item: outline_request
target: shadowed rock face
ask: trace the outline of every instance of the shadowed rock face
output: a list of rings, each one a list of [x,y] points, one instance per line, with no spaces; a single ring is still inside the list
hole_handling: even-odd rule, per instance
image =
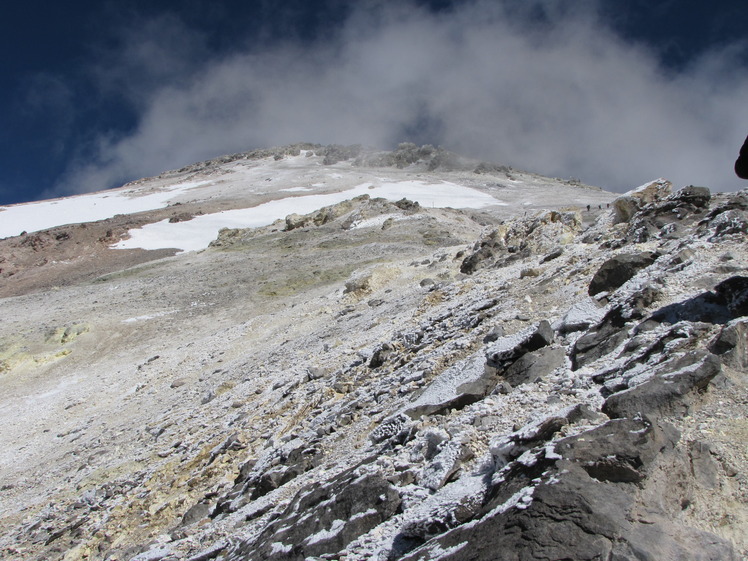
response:
[[[601,292],[613,291],[621,286],[630,279],[640,270],[652,264],[660,255],[652,251],[636,254],[622,254],[605,261],[592,279],[589,286],[589,294],[593,296]]]
[[[659,416],[665,414],[671,416],[683,416],[689,414],[696,394],[705,391],[709,383],[721,372],[721,363],[717,357],[702,351],[696,351],[667,362],[658,369],[656,375],[639,385],[610,396],[603,405],[602,411],[612,418],[633,417],[638,414],[648,416]]]
[[[306,146],[200,164],[181,173],[223,178],[210,193],[217,205],[235,172],[243,174],[242,190],[257,191],[399,179],[458,182],[506,198],[523,182],[515,207],[462,211],[361,197],[255,229],[223,230],[209,249],[117,269],[109,256],[99,277],[65,276],[70,285],[47,290],[49,278],[33,280],[33,271],[62,265],[50,263],[24,269],[35,295],[4,298],[0,337],[1,422],[0,555],[3,559],[140,561],[381,560],[736,560],[748,555],[748,461],[745,457],[746,358],[745,269],[748,257],[742,226],[748,206],[746,194],[713,194],[695,186],[671,194],[669,183],[660,180],[607,208],[611,195],[497,166],[430,168],[448,157],[438,149],[405,145],[389,157],[354,148]],[[39,234],[37,254],[58,243],[69,253],[80,239],[74,231],[68,239]],[[170,209],[178,220],[200,208],[200,188],[189,208]],[[590,201],[590,211],[568,208],[571,200]],[[536,196],[538,213],[521,204]]]

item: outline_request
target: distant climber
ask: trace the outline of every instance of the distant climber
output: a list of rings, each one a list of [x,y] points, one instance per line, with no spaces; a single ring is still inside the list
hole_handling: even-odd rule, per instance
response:
[[[735,163],[734,169],[737,176],[743,179],[748,179],[748,136],[742,146],[740,150],[739,156]]]

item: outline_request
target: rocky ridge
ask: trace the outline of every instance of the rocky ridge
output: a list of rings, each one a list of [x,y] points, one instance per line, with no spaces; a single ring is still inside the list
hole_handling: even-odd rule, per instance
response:
[[[97,397],[66,393],[57,417],[40,415],[38,427],[60,450],[45,463],[19,448],[12,459],[28,472],[2,467],[11,474],[2,488],[2,555],[9,559],[207,560],[324,559],[740,559],[748,554],[747,368],[748,278],[745,272],[748,193],[716,194],[694,186],[676,191],[661,180],[613,201],[610,209],[561,208],[480,224],[463,211],[427,209],[363,197],[267,228],[223,231],[210,249],[190,257],[174,257],[105,277],[79,290],[98,301],[113,290],[122,301],[141,293],[150,318],[113,318],[40,331],[49,364],[73,363],[68,372],[82,372],[86,351],[105,355],[92,368],[116,373],[122,392]],[[42,378],[44,365],[24,363],[6,342],[3,381],[11,386]],[[158,288],[194,274],[193,292],[169,295]],[[44,295],[51,308],[80,293]],[[6,300],[7,309],[29,305],[30,296]],[[209,314],[224,297],[234,309]],[[100,415],[101,410],[120,411],[122,422]],[[165,332],[190,327],[183,338]],[[25,325],[27,340],[39,334]]]

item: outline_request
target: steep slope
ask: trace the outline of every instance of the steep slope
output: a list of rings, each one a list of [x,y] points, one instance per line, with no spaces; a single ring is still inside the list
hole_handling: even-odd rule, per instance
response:
[[[498,167],[440,170],[432,161],[444,153],[405,147],[398,153],[363,157],[335,146],[310,157],[269,152],[252,159],[232,157],[144,181],[138,188],[153,189],[212,176],[255,175],[191,189],[190,213],[239,208],[262,202],[319,182],[317,174],[333,173],[323,190],[342,191],[363,183],[408,181],[445,182],[481,190],[505,204],[476,210],[443,209],[364,196],[255,228],[222,230],[208,249],[169,255],[99,246],[102,255],[145,255],[149,261],[127,269],[105,260],[96,275],[64,276],[68,283],[31,282],[51,265],[30,266],[2,303],[2,470],[0,551],[7,559],[252,559],[737,559],[748,552],[746,381],[746,243],[748,192],[725,195],[691,187],[671,195],[669,183],[658,181],[624,197]],[[177,208],[146,212],[144,223],[155,223]]]

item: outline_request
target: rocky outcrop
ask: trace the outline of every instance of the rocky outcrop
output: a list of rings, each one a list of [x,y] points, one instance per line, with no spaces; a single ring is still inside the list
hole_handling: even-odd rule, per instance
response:
[[[259,461],[249,460],[244,463],[239,474],[235,479],[232,490],[221,498],[212,513],[213,517],[234,511],[282,486],[320,463],[320,450],[311,444],[300,439],[294,439],[276,448],[272,447]]]
[[[621,253],[602,262],[586,286],[590,295],[606,294],[605,299],[573,302],[553,323],[547,317],[519,330],[492,329],[477,339],[479,348],[450,364],[419,389],[396,413],[386,417],[369,433],[369,443],[377,449],[378,460],[359,467],[357,479],[348,471],[324,483],[319,491],[302,490],[256,539],[231,550],[228,559],[273,559],[338,558],[343,550],[354,559],[370,558],[368,531],[386,527],[395,531],[381,555],[393,560],[530,559],[669,559],[737,560],[739,555],[729,540],[683,519],[682,512],[705,488],[719,489],[727,477],[708,441],[684,439],[675,425],[698,414],[710,394],[726,384],[724,368],[745,369],[744,277],[735,276],[716,282],[710,290],[675,301],[667,298],[667,277],[694,263],[694,255],[684,248],[674,252],[660,247],[655,252]],[[491,403],[505,403],[550,382],[565,388],[578,386],[598,395],[597,406],[588,396],[506,431],[489,434],[487,455],[477,464],[475,434],[455,420],[470,418],[482,431],[501,422],[478,414]],[[365,364],[370,372],[397,372],[441,337],[431,338],[435,325],[471,325],[469,308],[435,317],[432,325],[375,347]],[[692,218],[681,218],[681,230],[706,231],[701,219],[712,198],[702,189],[690,188],[667,197],[659,187],[638,202],[629,224],[674,208],[687,209]],[[564,251],[549,259],[527,243],[513,255],[507,246],[508,230],[498,229],[486,236],[460,267],[474,275],[488,275],[508,254],[525,263],[538,253],[541,265],[564,258]],[[501,306],[500,298],[472,307],[484,317]],[[345,483],[359,495],[361,505],[353,507]],[[541,275],[519,275],[524,282],[542,282]],[[372,497],[391,497],[387,508]],[[560,391],[547,400],[566,401]],[[423,379],[405,374],[401,380]]]
[[[740,370],[744,370],[748,368],[748,320],[738,319],[725,326],[710,344],[709,350],[720,357],[723,362],[733,368]]]
[[[482,512],[472,522],[463,524],[428,541],[400,559],[411,561],[433,559],[447,560],[546,559],[667,559],[738,560],[728,541],[706,532],[671,523],[671,512],[647,492],[654,471],[672,463],[678,435],[671,427],[661,427],[644,420],[626,419],[611,421],[580,435],[560,440],[553,450],[538,454],[534,459],[509,464],[493,477]],[[643,518],[638,514],[642,509],[647,513]]]
[[[552,260],[554,255],[560,255],[558,246],[570,243],[583,226],[580,212],[566,212],[550,211],[541,213],[530,219],[513,219],[486,234],[474,245],[472,253],[463,259],[460,270],[466,274],[472,274],[481,269],[491,267],[502,267],[535,254],[546,254],[545,259]]]
[[[641,211],[646,205],[655,204],[669,196],[672,191],[672,183],[663,179],[658,179],[629,192],[615,200],[613,204],[615,222],[629,222],[637,212]]]
[[[550,324],[546,319],[514,335],[501,338],[486,349],[487,365],[498,370],[502,370],[512,365],[519,359],[529,352],[537,351],[545,347],[553,342],[554,336]]]

